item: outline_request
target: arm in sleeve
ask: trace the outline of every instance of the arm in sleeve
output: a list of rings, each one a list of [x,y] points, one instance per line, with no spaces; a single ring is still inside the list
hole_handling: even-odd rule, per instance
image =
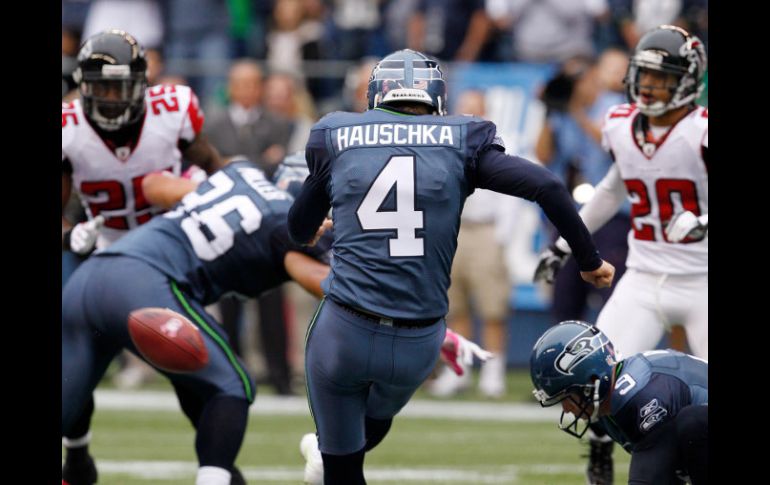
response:
[[[597,186],[594,195],[590,201],[583,206],[579,213],[589,232],[593,233],[600,228],[616,214],[622,205],[627,195],[626,189],[619,172],[617,165],[613,164],[610,168],[605,176]],[[568,246],[564,238],[559,238],[556,243],[557,248],[567,253],[571,252],[571,244]]]
[[[545,168],[526,159],[507,155],[496,150],[485,150],[479,158],[476,173],[476,186],[529,200],[538,203],[549,219],[575,250],[575,257],[581,271],[593,271],[600,267],[602,263],[590,234],[578,215],[568,191],[555,175]]]
[[[299,244],[306,244],[312,240],[318,228],[328,213],[331,203],[327,190],[330,174],[330,158],[326,148],[324,130],[313,130],[310,136],[306,148],[306,159],[310,173],[306,179],[289,212],[288,217],[289,234],[292,240]]]

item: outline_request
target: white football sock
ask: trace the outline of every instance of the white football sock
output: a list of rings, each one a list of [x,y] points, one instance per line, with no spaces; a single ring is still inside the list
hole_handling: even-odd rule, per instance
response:
[[[195,485],[230,485],[231,473],[227,470],[223,468],[210,466],[203,466],[198,469]]]

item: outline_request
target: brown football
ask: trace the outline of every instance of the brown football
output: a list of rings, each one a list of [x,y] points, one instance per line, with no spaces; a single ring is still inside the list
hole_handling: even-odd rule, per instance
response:
[[[180,314],[167,308],[149,308],[136,309],[128,317],[128,327],[131,338],[140,353],[153,365],[161,369],[171,372],[182,373],[192,372],[202,369],[208,362],[208,354],[204,340],[198,328],[186,318]]]

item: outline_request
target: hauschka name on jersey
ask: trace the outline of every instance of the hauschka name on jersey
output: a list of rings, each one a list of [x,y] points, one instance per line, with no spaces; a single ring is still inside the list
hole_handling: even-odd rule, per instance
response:
[[[460,126],[440,125],[393,123],[357,125],[338,128],[332,131],[332,141],[336,143],[338,153],[349,148],[379,145],[442,145],[455,146],[459,143],[460,135]]]

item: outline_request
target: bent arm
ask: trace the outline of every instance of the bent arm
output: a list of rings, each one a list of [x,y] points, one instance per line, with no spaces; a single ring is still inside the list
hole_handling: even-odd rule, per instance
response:
[[[146,199],[150,204],[161,207],[164,209],[169,209],[182,199],[186,194],[195,190],[199,183],[189,179],[174,176],[166,172],[161,173],[151,173],[144,177],[142,181],[142,190]]]
[[[304,254],[297,251],[288,251],[284,258],[284,265],[289,276],[310,293],[319,298],[324,296],[321,286],[321,282],[328,276],[330,270],[329,266],[318,261]]]
[[[601,267],[602,261],[588,230],[578,214],[567,189],[554,174],[544,167],[523,158],[510,156],[496,150],[487,150],[479,157],[476,175],[477,187],[488,189],[536,202],[541,207],[548,218],[575,250],[575,257],[581,271],[592,271]]]

